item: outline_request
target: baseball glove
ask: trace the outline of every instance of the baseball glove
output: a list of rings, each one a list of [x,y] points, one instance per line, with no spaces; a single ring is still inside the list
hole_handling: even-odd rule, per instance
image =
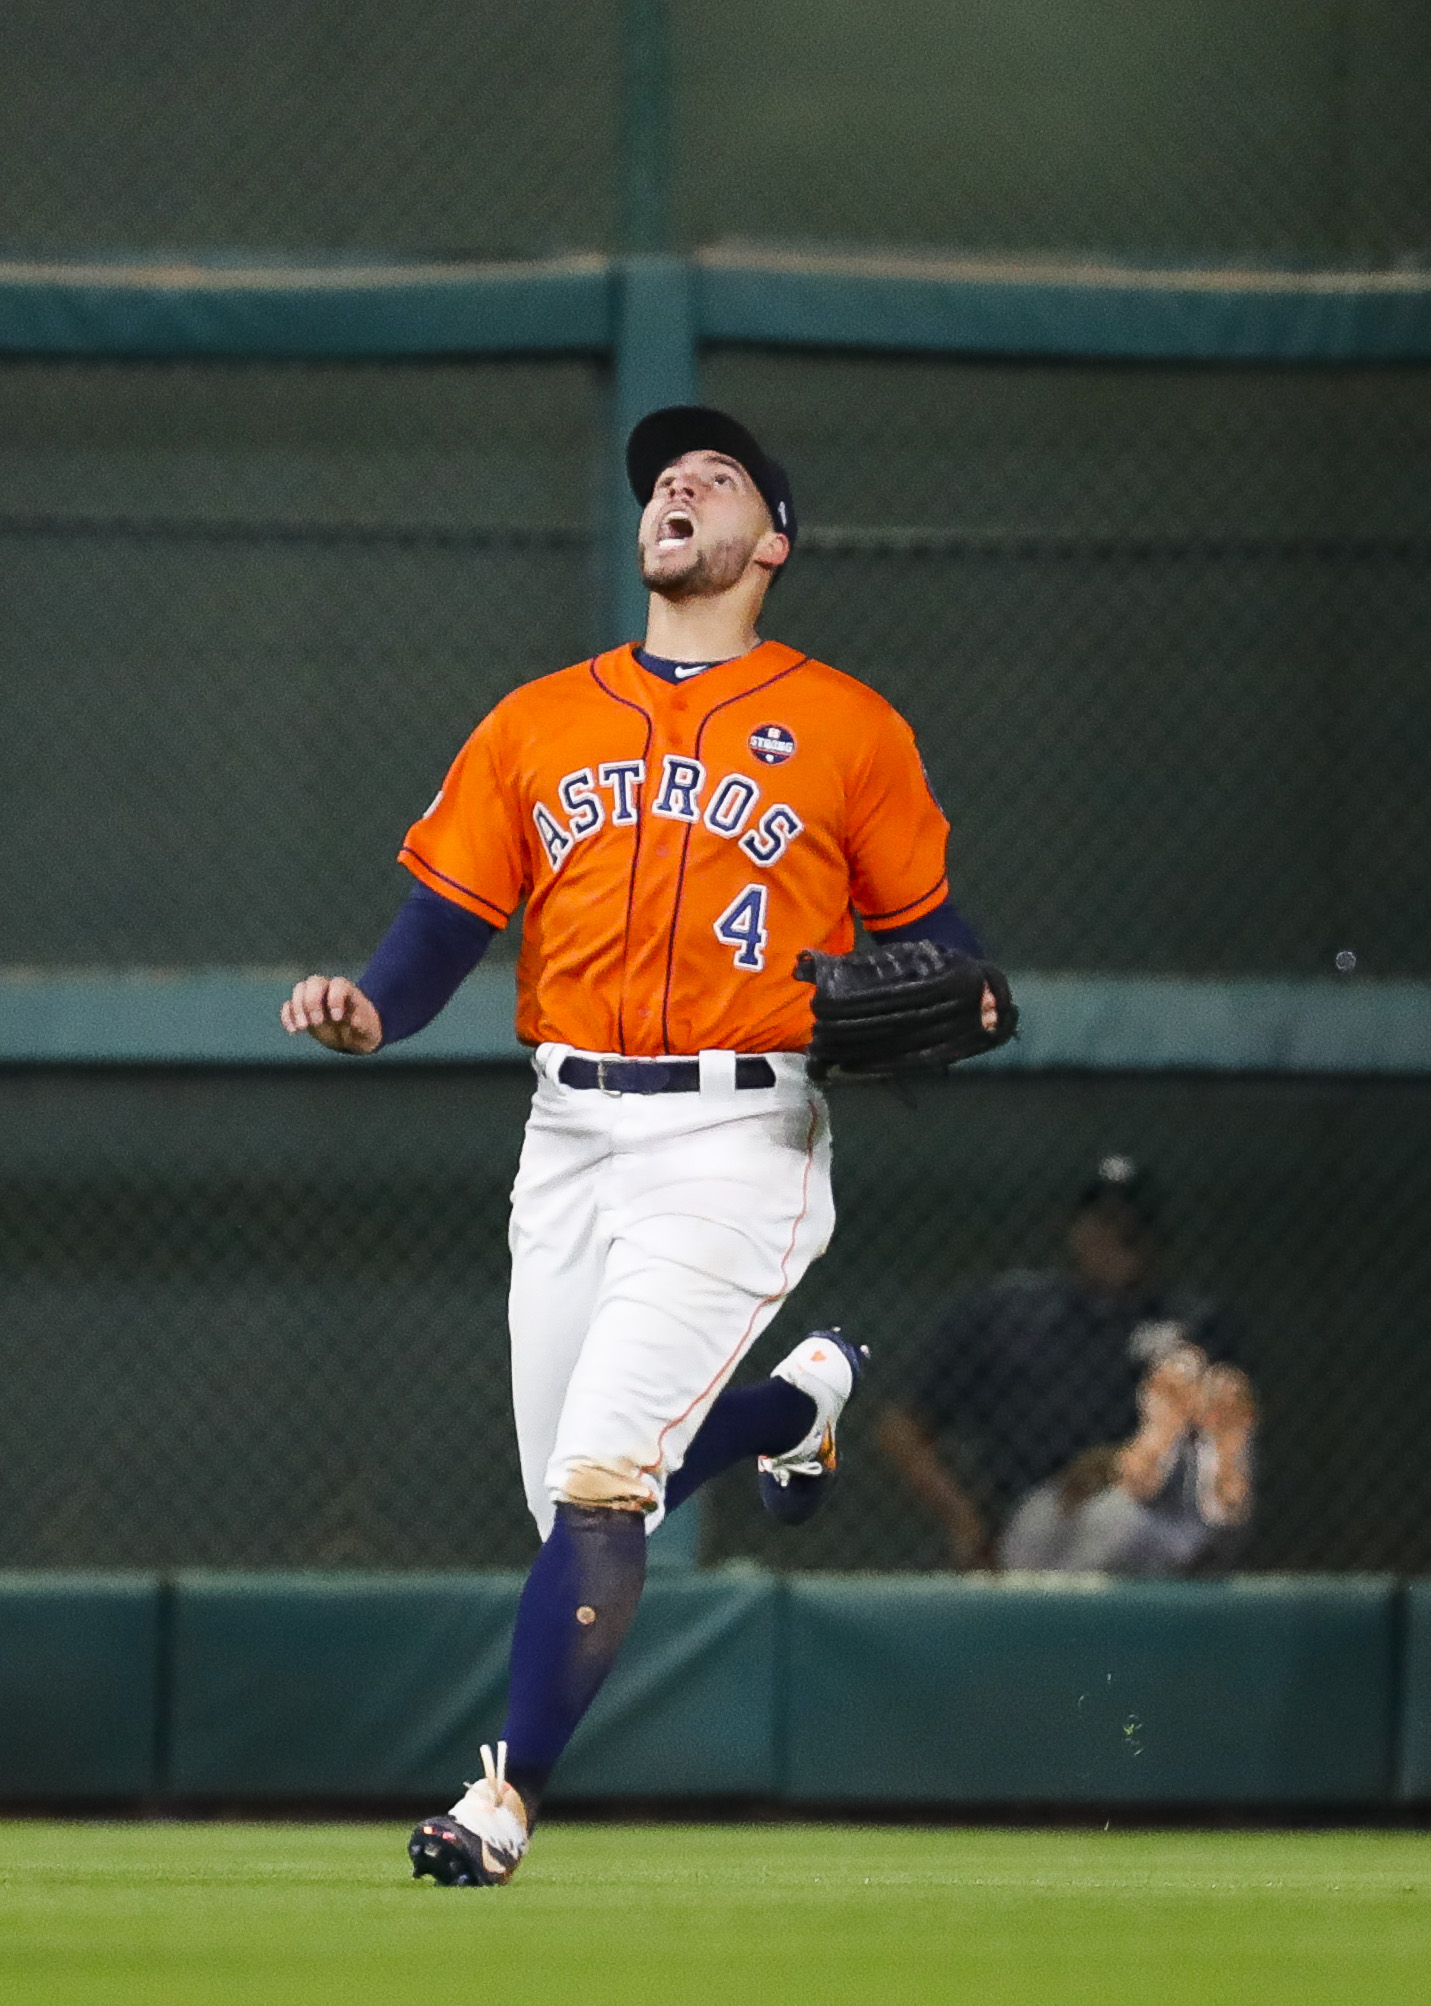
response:
[[[1019,1018],[1005,974],[992,964],[928,941],[903,941],[843,955],[807,950],[799,954],[793,971],[796,979],[815,985],[815,1028],[808,1055],[811,1079],[883,1078],[915,1071],[942,1070],[959,1061],[991,1051],[1014,1036]],[[982,1023],[985,985],[996,999],[997,1025],[991,1032]]]

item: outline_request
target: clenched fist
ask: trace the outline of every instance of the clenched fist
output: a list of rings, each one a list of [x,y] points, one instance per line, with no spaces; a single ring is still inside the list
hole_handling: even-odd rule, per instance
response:
[[[356,985],[346,978],[312,975],[296,983],[289,999],[283,1004],[280,1014],[284,1028],[292,1035],[305,1031],[328,1049],[353,1054],[367,1054],[376,1050],[382,1041],[381,1019],[374,1005]]]

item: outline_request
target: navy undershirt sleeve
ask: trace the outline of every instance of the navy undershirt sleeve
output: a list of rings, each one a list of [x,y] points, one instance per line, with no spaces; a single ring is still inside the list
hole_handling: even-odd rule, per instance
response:
[[[872,939],[879,943],[905,941],[927,940],[959,951],[980,960],[987,958],[985,948],[972,926],[951,900],[947,899],[917,920],[898,926],[870,930]]]
[[[414,1035],[433,1020],[480,961],[496,929],[491,923],[418,883],[409,894],[377,948],[357,984],[375,1006],[382,1023],[383,1047]]]

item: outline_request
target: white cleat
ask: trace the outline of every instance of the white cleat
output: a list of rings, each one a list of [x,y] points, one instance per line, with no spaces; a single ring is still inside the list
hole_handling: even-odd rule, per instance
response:
[[[408,1849],[415,1877],[430,1876],[442,1885],[504,1885],[510,1880],[530,1844],[526,1812],[520,1794],[505,1779],[507,1743],[499,1741],[495,1758],[489,1745],[481,1747],[484,1776],[469,1787],[446,1815],[424,1820],[413,1832]]]
[[[786,1524],[797,1524],[809,1517],[822,1501],[837,1468],[836,1427],[868,1361],[868,1348],[852,1346],[836,1329],[813,1331],[774,1368],[770,1376],[783,1379],[811,1398],[817,1410],[810,1430],[798,1443],[778,1456],[758,1458],[761,1497],[766,1509]]]

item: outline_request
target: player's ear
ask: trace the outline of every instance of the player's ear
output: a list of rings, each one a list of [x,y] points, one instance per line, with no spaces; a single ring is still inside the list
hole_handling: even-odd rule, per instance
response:
[[[790,543],[787,536],[772,528],[761,537],[752,554],[755,561],[770,571],[772,580],[788,559],[790,551]]]

